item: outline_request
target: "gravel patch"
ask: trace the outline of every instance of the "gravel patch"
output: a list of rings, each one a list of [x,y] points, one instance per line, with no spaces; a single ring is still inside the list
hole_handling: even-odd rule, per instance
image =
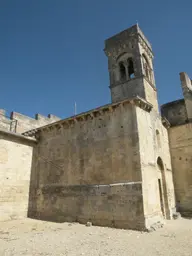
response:
[[[157,255],[170,256],[192,256],[192,220],[179,218],[178,220],[167,221],[164,227],[154,232],[150,233],[141,232],[129,230],[125,230],[83,225],[76,223],[55,223],[40,221],[29,219],[19,220],[15,220],[7,222],[1,222],[0,227],[0,256],[15,256],[19,255],[36,256],[40,255],[44,256],[48,256],[52,255],[57,256],[65,255],[76,256],[80,255],[97,256],[133,256],[131,255],[138,256],[144,255],[151,256]]]

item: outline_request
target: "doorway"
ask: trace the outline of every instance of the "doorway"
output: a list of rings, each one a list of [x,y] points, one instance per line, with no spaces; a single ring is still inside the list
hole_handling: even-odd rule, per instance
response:
[[[167,187],[165,173],[164,165],[162,160],[159,156],[157,159],[157,164],[159,171],[160,169],[161,175],[161,179],[158,179],[158,183],[160,196],[160,200],[161,208],[163,215],[166,219],[169,219],[169,207],[168,200]],[[161,183],[162,181],[162,185]]]
[[[161,207],[162,215],[165,216],[164,207],[163,197],[162,188],[161,179],[158,179],[159,194],[160,198],[160,203]]]

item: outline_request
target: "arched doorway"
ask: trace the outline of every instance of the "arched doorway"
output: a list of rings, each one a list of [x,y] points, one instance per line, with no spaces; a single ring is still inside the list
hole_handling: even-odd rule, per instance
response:
[[[159,156],[157,159],[157,166],[159,170],[161,173],[161,178],[159,179],[158,180],[159,191],[160,199],[161,210],[164,217],[168,219],[169,219],[169,209],[168,202],[167,187],[165,174],[164,165],[162,160]]]

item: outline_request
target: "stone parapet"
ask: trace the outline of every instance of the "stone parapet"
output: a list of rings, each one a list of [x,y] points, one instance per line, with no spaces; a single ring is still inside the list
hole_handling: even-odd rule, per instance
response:
[[[9,115],[5,113],[7,112],[3,109],[0,109],[0,128],[7,131],[15,132],[20,134],[28,130],[29,130],[43,126],[47,124],[55,122],[61,119],[53,115],[49,114],[47,117],[40,114],[36,114],[34,118],[24,115],[20,113],[15,112],[11,112],[11,114]]]

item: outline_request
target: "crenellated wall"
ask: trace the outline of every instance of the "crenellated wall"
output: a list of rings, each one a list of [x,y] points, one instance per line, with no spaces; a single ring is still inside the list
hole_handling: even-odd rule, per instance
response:
[[[16,126],[16,120],[11,120],[10,116],[8,116],[6,115],[6,111],[4,109],[0,109],[0,129],[7,131],[11,131],[15,132]]]
[[[57,121],[61,119],[53,115],[49,114],[47,117],[40,114],[36,114],[34,119],[28,116],[16,112],[12,112],[10,116],[6,115],[6,111],[2,109],[0,109],[0,129],[2,129],[8,131],[15,132],[21,134],[26,131],[43,126]]]

